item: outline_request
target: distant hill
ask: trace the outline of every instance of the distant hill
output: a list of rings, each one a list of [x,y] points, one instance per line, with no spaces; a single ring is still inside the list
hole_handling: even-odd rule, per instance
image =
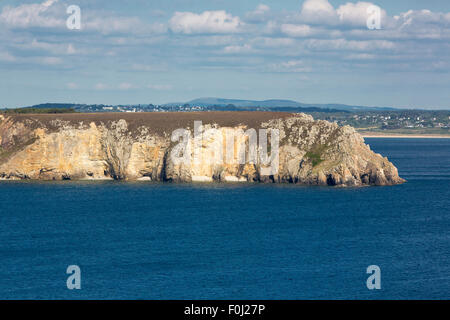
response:
[[[114,105],[92,104],[56,103],[47,103],[26,107],[20,109],[47,110],[58,110],[71,109],[77,112],[145,112],[164,111],[168,112],[185,111],[265,111],[292,112],[320,112],[324,113],[339,112],[389,111],[395,111],[400,109],[379,107],[356,106],[341,104],[310,104],[289,100],[276,99],[257,101],[259,100],[226,99],[222,98],[205,97],[185,102],[169,103],[161,105],[146,104],[134,105]]]
[[[0,109],[0,112],[8,114],[44,114],[67,113],[73,113],[78,112],[74,109],[79,105],[71,104],[45,103],[47,104],[41,104],[33,106],[13,108]]]
[[[201,98],[188,101],[187,104],[194,105],[208,106],[213,105],[219,106],[234,105],[237,107],[301,107],[301,104],[297,102],[289,100],[265,100],[263,101],[249,100],[231,99],[213,98]]]
[[[81,105],[77,104],[61,103],[44,103],[46,104],[41,104],[25,107],[23,107],[23,109],[27,108],[40,109],[69,109],[74,108]]]
[[[311,104],[303,103],[291,100],[280,100],[276,99],[257,101],[259,100],[222,99],[224,98],[205,97],[204,98],[195,99],[185,103],[187,104],[207,107],[208,106],[222,106],[233,105],[237,107],[253,107],[276,108],[282,107],[287,108],[311,108],[330,109],[348,111],[365,111],[396,110],[395,108],[383,107],[378,107],[356,106],[341,104]]]
[[[47,103],[30,106],[5,110],[5,112],[14,113],[52,113],[75,112],[83,113],[100,112],[168,112],[210,111],[262,111],[285,112],[317,112],[321,113],[344,112],[350,112],[342,109],[326,108],[320,108],[313,106],[298,106],[294,103],[284,99],[284,103],[276,103],[280,100],[271,100],[272,103],[255,104],[250,101],[247,103],[240,103],[238,102],[239,106],[224,102],[234,101],[238,100],[232,100],[220,99],[220,102],[216,103],[211,99],[211,103],[198,103],[194,102],[184,103],[174,103],[162,105],[144,104],[146,105],[100,105],[57,103]]]

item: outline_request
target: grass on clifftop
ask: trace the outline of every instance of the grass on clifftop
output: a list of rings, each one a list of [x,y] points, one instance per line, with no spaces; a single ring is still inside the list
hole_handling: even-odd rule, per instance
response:
[[[305,154],[305,157],[310,159],[312,163],[313,167],[315,167],[325,160],[323,158],[322,160],[322,155],[325,150],[328,146],[326,145],[316,145],[309,151]]]
[[[76,113],[75,109],[69,108],[66,109],[62,108],[19,108],[15,109],[4,109],[0,110],[1,113],[10,114],[51,114],[70,113]]]

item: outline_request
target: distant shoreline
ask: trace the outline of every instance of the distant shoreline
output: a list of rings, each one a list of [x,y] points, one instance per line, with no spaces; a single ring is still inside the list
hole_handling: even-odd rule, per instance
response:
[[[450,139],[450,135],[425,134],[422,135],[418,134],[392,134],[372,133],[363,133],[359,132],[363,137],[364,138],[416,138],[437,139]]]

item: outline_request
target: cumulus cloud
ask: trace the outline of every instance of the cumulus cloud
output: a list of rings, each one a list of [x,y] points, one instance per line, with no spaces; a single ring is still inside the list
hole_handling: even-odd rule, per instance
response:
[[[142,20],[138,17],[126,16],[121,13],[91,9],[82,12],[82,32],[68,31],[65,27],[66,14],[64,5],[56,1],[50,0],[41,3],[5,6],[0,11],[0,60],[3,65],[9,63],[30,63],[63,67],[62,62],[70,54],[72,64],[98,64],[99,58],[106,64],[112,63],[131,72],[159,72],[187,66],[199,66],[206,62],[210,68],[231,67],[250,68],[267,71],[269,64],[271,69],[286,72],[304,72],[306,67],[299,62],[299,57],[307,57],[316,62],[326,59],[336,64],[343,62],[348,65],[355,61],[370,63],[382,59],[409,59],[408,64],[429,62],[447,69],[450,32],[450,13],[441,13],[428,10],[410,10],[391,17],[382,9],[382,30],[368,30],[367,25],[367,8],[373,3],[366,1],[352,1],[333,8],[329,0],[305,0],[299,10],[277,12],[265,4],[260,4],[252,11],[238,16],[223,10],[198,12],[176,12],[156,22],[152,19]],[[115,89],[127,90],[134,87],[125,83],[107,86],[101,83],[96,85],[96,90]],[[169,84],[140,85],[139,89],[170,90]],[[47,32],[50,27],[57,32]]]
[[[336,26],[367,27],[367,20],[369,16],[367,10],[370,6],[374,6],[372,2],[359,1],[355,3],[351,2],[348,2],[340,6],[336,9],[332,6],[328,0],[307,0],[303,3],[299,17],[300,22],[316,25],[332,26]],[[382,23],[387,23],[387,12],[381,8],[381,19]]]
[[[54,27],[61,27],[65,26],[64,16],[58,18],[49,10],[58,0],[49,0],[42,3],[27,4],[23,4],[16,7],[8,6],[4,7],[0,15],[0,22],[11,28],[43,27],[49,28]]]
[[[307,0],[303,2],[303,3],[300,15],[301,19],[305,22],[315,24],[334,24],[336,21],[337,15],[335,10],[333,6],[326,0]]]
[[[391,26],[392,29],[396,29],[412,32],[417,31],[421,32],[420,28],[425,29],[431,29],[436,30],[436,28],[443,31],[448,31],[450,27],[450,13],[433,12],[429,10],[410,10],[394,17],[391,21],[392,25]]]
[[[406,12],[402,13],[399,16],[393,17],[407,24],[411,24],[413,22],[431,24],[443,24],[449,26],[450,22],[450,13],[433,12],[424,8],[423,10],[410,10]]]
[[[23,4],[15,7],[11,6],[5,6],[0,14],[0,24],[4,24],[7,28],[35,28],[33,27],[66,29],[66,18],[67,20],[66,6],[56,0],[49,0],[42,3]],[[98,32],[104,34],[124,33],[133,34],[158,34],[167,32],[167,25],[163,23],[146,23],[136,17],[120,16],[111,12],[95,10],[90,10],[82,11],[82,15],[81,30],[86,31]]]
[[[176,33],[192,34],[199,33],[234,33],[239,32],[243,24],[239,17],[233,16],[225,11],[222,10],[218,11],[206,11],[200,14],[189,12],[176,12],[169,22],[170,29]]]
[[[339,21],[344,24],[354,26],[359,26],[366,27],[368,16],[367,9],[375,4],[368,2],[361,2],[353,3],[349,2],[345,4],[340,6],[339,6],[336,12],[339,17]],[[383,25],[386,21],[387,16],[386,11],[380,8],[381,10],[381,24]]]
[[[268,17],[270,13],[270,7],[264,4],[259,4],[254,11],[246,13],[246,20],[250,22],[258,22],[265,21]]]

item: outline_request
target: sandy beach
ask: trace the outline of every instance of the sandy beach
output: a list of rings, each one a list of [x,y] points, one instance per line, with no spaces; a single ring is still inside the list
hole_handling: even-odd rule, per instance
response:
[[[423,134],[425,135],[409,134],[392,134],[372,133],[359,133],[365,138],[417,138],[438,139],[450,139],[450,135],[431,135]]]

